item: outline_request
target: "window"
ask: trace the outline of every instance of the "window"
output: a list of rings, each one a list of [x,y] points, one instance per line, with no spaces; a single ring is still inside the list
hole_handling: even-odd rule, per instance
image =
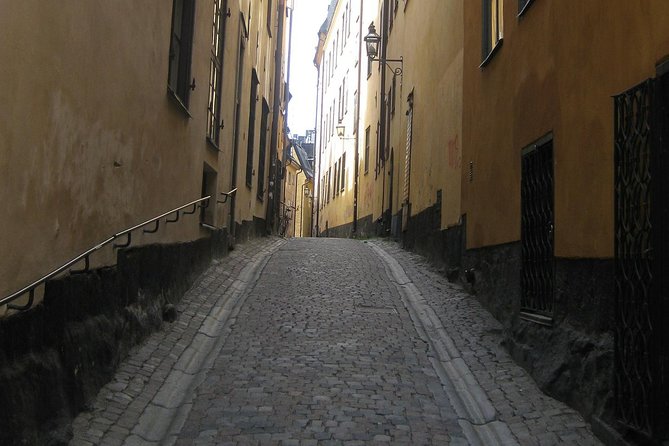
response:
[[[324,175],[322,181],[322,206],[320,207],[324,208],[326,203],[327,197],[327,177],[328,176]]]
[[[327,178],[327,201],[329,204],[330,199],[331,183],[331,170],[332,172],[331,166],[329,169],[328,167]]]
[[[338,108],[338,121],[341,122],[343,118],[343,90],[344,86],[343,84],[339,87]]]
[[[359,114],[358,103],[358,91],[356,90],[354,92],[353,99],[354,115],[353,120],[354,124],[353,127],[353,134],[357,134],[357,129],[359,118],[358,119]]]
[[[387,15],[388,13],[388,28],[390,32],[393,28],[394,20],[394,9],[392,5],[393,4],[388,4]],[[395,0],[390,0],[393,1]]]
[[[341,47],[340,42],[339,31],[337,31],[336,36],[334,52],[335,56],[335,68],[338,64],[337,62],[338,60],[337,52],[341,54],[339,48]]]
[[[342,193],[343,193],[345,189],[346,173],[346,167],[345,169],[346,161],[346,154],[345,152],[342,156],[340,163],[340,171],[341,175],[340,184],[340,189]]]
[[[502,31],[503,15],[503,0],[482,0],[482,19],[483,23],[482,30],[482,60],[481,67],[487,64],[502,42],[503,35]]]
[[[181,102],[184,107],[188,107],[189,92],[191,88],[190,73],[192,46],[194,13],[194,0],[173,0],[173,7],[169,61],[168,84],[168,90]]]
[[[265,172],[266,150],[266,146],[268,127],[268,120],[270,109],[268,102],[264,99],[263,100],[260,134],[258,169],[257,170],[258,174],[257,179],[257,198],[262,201],[264,197],[265,187]]]
[[[221,120],[220,116],[221,96],[222,67],[223,57],[224,25],[225,21],[221,7],[221,0],[213,0],[213,22],[211,40],[211,51],[209,89],[207,111],[207,139],[216,147],[218,147]]]
[[[349,73],[347,71],[346,75],[343,80],[343,92],[344,110],[344,114],[348,114],[348,92],[346,82],[348,78]]]
[[[325,136],[326,142],[329,141],[330,137],[329,136],[330,132],[329,131],[329,121],[330,123],[329,117],[329,113],[326,113],[324,126],[325,132]]]
[[[349,18],[350,13],[349,8],[349,4],[346,4],[345,9],[345,11],[342,17],[342,35],[344,44],[346,44],[348,35],[347,30],[347,25]]]
[[[273,15],[272,4],[272,0],[266,0],[267,2],[267,28],[269,36],[272,37],[272,21]]]
[[[333,180],[334,184],[333,189],[333,198],[337,196],[339,193],[339,177],[340,179],[339,172],[339,166],[340,162],[339,159],[336,163],[335,161],[333,172],[334,172],[334,176]]]
[[[342,41],[341,48],[343,52],[343,48],[346,44],[346,31],[345,33],[346,25],[346,19],[348,11],[348,5],[346,5],[345,11],[342,15],[341,23],[342,29]]]
[[[377,121],[376,130],[376,155],[375,160],[376,158],[375,173],[375,178],[377,178],[379,174],[381,165],[381,152],[380,135],[381,137],[380,128],[380,123],[381,122]]]
[[[205,225],[214,226],[214,221],[216,205],[216,198],[217,172],[206,163],[204,163],[202,176],[201,197],[211,196],[211,198],[203,202],[203,205],[200,209],[200,222]]]
[[[390,112],[394,117],[395,111],[396,98],[397,80],[397,75],[394,75],[392,81],[391,89],[390,89],[388,102],[389,100],[389,108]]]
[[[249,102],[249,115],[247,139],[248,144],[247,147],[246,176],[246,185],[252,188],[253,164],[254,140],[255,134],[255,123],[256,101],[259,82],[255,68],[252,73],[252,81]]]
[[[370,138],[371,128],[369,125],[365,130],[365,138],[364,161],[364,173],[367,174],[369,170],[369,166],[370,144]]]

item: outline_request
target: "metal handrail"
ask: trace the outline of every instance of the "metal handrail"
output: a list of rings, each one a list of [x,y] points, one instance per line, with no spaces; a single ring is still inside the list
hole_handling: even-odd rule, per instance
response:
[[[83,269],[77,270],[70,270],[71,274],[83,273],[88,271],[90,266],[89,256],[119,238],[124,236],[127,238],[125,243],[114,243],[113,247],[116,249],[129,246],[131,242],[131,233],[136,230],[155,222],[155,228],[148,230],[144,228],[144,233],[153,233],[157,232],[161,219],[166,217],[172,214],[176,214],[174,219],[166,219],[166,224],[175,222],[179,220],[180,215],[190,215],[195,213],[198,208],[208,208],[211,195],[193,201],[177,208],[173,209],[158,216],[124,230],[115,234],[75,257],[39,279],[17,291],[1,299],[0,300],[0,306],[7,304],[9,309],[22,311],[30,308],[33,305],[35,289],[42,284],[83,260],[85,263]],[[13,305],[8,303],[17,299],[28,292],[29,294],[29,301],[24,305]],[[192,205],[193,209],[189,211],[182,211]]]

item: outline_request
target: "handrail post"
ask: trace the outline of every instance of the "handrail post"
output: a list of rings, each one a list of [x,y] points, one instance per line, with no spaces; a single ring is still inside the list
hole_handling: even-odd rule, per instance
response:
[[[34,300],[35,288],[31,288],[29,292],[29,298],[28,302],[24,305],[20,306],[22,305],[8,304],[7,307],[8,309],[13,310],[22,311],[27,310],[32,307]]]
[[[90,267],[89,255],[86,255],[84,258],[85,264],[83,268],[78,270],[70,270],[70,274],[79,274],[88,272]]]

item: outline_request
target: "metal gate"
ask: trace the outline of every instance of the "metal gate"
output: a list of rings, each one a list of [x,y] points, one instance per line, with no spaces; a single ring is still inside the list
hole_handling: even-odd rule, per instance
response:
[[[554,208],[553,149],[552,138],[549,136],[542,141],[523,150],[522,155],[521,202],[521,236],[522,258],[521,283],[521,317],[538,323],[551,324],[553,310],[554,278]]]
[[[650,79],[614,98],[615,176],[615,275],[616,282],[615,359],[616,408],[619,420],[626,427],[649,438],[658,440],[667,438],[667,381],[669,377],[667,357],[667,277],[666,265],[667,239],[666,233],[668,200],[665,164],[666,160],[666,104],[662,103],[656,79]]]

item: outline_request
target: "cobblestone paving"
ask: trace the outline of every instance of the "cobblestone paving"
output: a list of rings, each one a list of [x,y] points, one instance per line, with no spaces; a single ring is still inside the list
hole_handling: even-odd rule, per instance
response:
[[[265,239],[245,244],[211,267],[180,303],[178,321],[167,325],[140,347],[121,366],[115,378],[100,393],[91,410],[80,415],[73,424],[73,445],[106,444],[283,444],[288,445],[429,444],[446,445],[485,444],[473,436],[462,416],[462,404],[453,398],[465,384],[445,382],[439,361],[439,346],[446,344],[450,359],[446,366],[460,360],[476,396],[492,405],[495,422],[503,427],[500,444],[542,445],[559,444],[599,445],[580,416],[569,408],[543,395],[525,372],[500,348],[500,325],[472,299],[425,264],[420,257],[404,252],[391,242],[330,239]],[[407,294],[408,284],[401,284],[377,249],[390,254],[406,274],[413,294]],[[423,307],[415,308],[410,300],[418,297]],[[430,338],[437,331],[443,339]],[[425,319],[427,313],[439,321]]]
[[[134,349],[120,366],[113,380],[101,389],[90,410],[79,415],[73,422],[73,438],[69,444],[83,446],[96,445],[149,444],[154,443],[135,434],[142,418],[150,412],[152,402],[166,386],[166,381],[170,375],[174,375],[175,368],[180,360],[187,359],[187,353],[197,346],[209,317],[216,306],[226,301],[239,281],[239,277],[250,262],[265,257],[284,242],[273,239],[262,239],[249,242],[239,246],[226,257],[216,262],[202,275],[177,306],[178,320],[171,324],[165,324],[161,330],[153,334],[142,344]],[[166,418],[165,422],[171,422],[173,418]]]
[[[397,243],[375,240],[370,243],[381,248],[396,259],[442,321],[443,326],[467,365],[487,394],[496,410],[498,419],[507,424],[521,445],[597,445],[601,443],[592,435],[589,427],[578,413],[564,404],[542,393],[527,372],[515,363],[501,345],[502,325],[474,299],[467,295],[459,285],[450,283],[419,255],[402,250]]]

